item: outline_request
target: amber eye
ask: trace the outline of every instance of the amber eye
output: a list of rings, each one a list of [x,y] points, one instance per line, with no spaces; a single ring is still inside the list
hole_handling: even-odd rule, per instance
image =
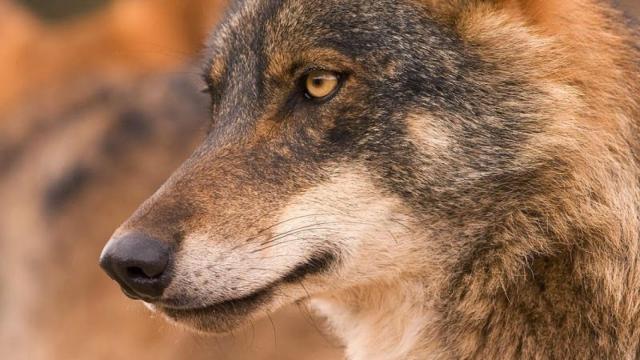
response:
[[[340,83],[340,75],[334,72],[323,70],[315,70],[308,74],[305,79],[306,95],[312,99],[324,99],[334,94],[338,88]]]

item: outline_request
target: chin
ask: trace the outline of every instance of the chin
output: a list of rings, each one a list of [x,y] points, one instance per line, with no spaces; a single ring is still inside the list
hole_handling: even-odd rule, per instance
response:
[[[181,310],[177,312],[174,310],[168,309],[161,312],[169,322],[191,331],[201,334],[216,335],[225,335],[241,327],[246,323],[249,316],[230,316],[226,314],[220,314],[212,313],[204,314],[198,311],[191,313]]]

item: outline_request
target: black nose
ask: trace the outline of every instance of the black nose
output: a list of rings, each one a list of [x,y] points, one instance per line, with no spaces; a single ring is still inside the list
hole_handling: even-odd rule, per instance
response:
[[[165,243],[161,241],[140,233],[131,233],[110,240],[104,249],[100,258],[100,264],[109,276],[119,283],[124,293],[131,298],[152,301],[159,299],[170,281],[169,266],[171,255],[170,247]]]

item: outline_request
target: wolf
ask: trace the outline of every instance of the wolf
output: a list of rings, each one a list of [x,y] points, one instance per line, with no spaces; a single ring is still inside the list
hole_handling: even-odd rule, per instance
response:
[[[348,359],[422,359],[517,358],[628,359],[640,356],[640,190],[639,183],[640,58],[637,35],[612,5],[596,0],[251,0],[234,2],[210,39],[204,76],[211,99],[209,130],[201,146],[114,234],[101,253],[100,264],[130,298],[140,300],[171,321],[204,333],[226,333],[293,302],[307,301],[328,318],[334,331],[344,339]]]

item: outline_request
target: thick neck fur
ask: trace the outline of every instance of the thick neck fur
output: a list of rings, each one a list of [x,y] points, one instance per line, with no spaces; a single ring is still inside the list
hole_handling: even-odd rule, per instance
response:
[[[470,250],[440,267],[442,274],[425,274],[424,279],[399,279],[393,282],[364,286],[337,295],[314,300],[314,304],[328,316],[335,329],[345,339],[349,359],[402,359],[593,358],[628,359],[640,356],[640,248],[638,232],[640,228],[639,149],[638,133],[640,85],[640,62],[634,38],[617,13],[599,2],[589,0],[511,1],[435,1],[427,1],[433,8],[439,8],[467,41],[486,49],[486,58],[539,84],[549,95],[550,114],[559,114],[549,129],[553,131],[549,148],[561,155],[569,169],[541,169],[549,172],[538,180],[545,191],[523,203],[502,204],[502,212],[484,245]]]

